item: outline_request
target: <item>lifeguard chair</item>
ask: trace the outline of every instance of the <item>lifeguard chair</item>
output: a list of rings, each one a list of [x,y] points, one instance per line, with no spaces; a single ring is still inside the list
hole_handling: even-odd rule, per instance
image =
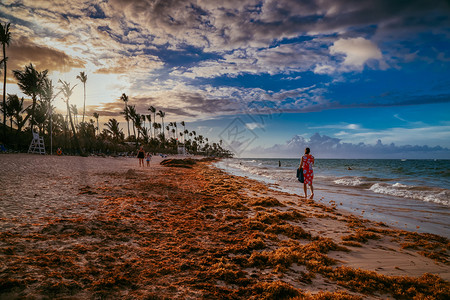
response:
[[[38,133],[33,131],[32,130],[33,135],[33,139],[29,147],[28,153],[39,154],[45,154],[45,150],[44,141],[43,137],[40,137]]]

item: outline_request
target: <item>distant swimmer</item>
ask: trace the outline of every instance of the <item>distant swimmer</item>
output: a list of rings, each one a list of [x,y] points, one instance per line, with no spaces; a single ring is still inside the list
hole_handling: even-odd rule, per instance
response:
[[[350,167],[348,167],[347,170],[352,170],[352,168]]]

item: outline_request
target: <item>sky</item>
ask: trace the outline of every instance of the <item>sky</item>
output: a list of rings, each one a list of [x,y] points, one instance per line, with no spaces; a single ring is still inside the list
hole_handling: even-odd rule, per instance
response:
[[[129,97],[129,104],[136,106],[138,113],[147,114],[149,105],[166,112],[165,122],[185,121],[188,129],[208,137],[215,142],[220,141],[238,157],[299,157],[308,145],[316,157],[331,158],[450,158],[450,3],[444,0],[235,0],[102,0],[97,1],[25,0],[20,1],[4,0],[0,3],[0,23],[11,22],[12,41],[7,49],[8,63],[7,93],[23,96],[10,72],[31,63],[39,70],[47,69],[55,85],[60,79],[77,85],[70,101],[80,109],[83,105],[83,86],[75,77],[81,72],[87,73],[86,94],[87,116],[99,112],[101,124],[115,117],[123,127],[126,123],[120,113],[125,105],[119,96],[125,92]],[[58,97],[53,104],[63,112],[65,104]]]

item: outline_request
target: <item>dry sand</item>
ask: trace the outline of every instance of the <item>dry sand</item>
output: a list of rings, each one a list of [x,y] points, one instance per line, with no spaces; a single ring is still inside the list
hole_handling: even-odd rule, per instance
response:
[[[0,230],[0,299],[39,298],[90,299],[94,298],[155,299],[171,298],[192,299],[202,298],[219,299],[287,299],[293,297],[304,299],[425,299],[446,299],[450,296],[449,241],[442,237],[399,230],[365,220],[337,210],[333,204],[326,206],[289,194],[272,190],[258,182],[225,174],[204,161],[189,168],[166,167],[159,165],[161,158],[155,156],[150,167],[139,167],[135,158],[65,157],[21,155],[0,155]]]

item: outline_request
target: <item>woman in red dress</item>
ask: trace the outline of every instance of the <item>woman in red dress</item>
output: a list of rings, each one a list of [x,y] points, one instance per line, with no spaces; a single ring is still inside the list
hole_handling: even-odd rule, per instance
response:
[[[303,168],[304,180],[304,188],[305,198],[307,198],[307,185],[309,185],[311,192],[310,200],[311,199],[313,199],[314,195],[313,185],[312,184],[314,175],[312,167],[313,167],[314,163],[314,158],[310,153],[310,148],[306,148],[305,150],[305,154],[306,155],[302,156],[299,168]]]

